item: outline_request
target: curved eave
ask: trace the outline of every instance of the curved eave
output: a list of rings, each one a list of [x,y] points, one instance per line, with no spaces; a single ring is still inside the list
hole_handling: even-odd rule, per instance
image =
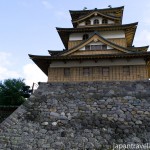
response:
[[[128,48],[135,51],[139,52],[141,52],[139,51],[144,52],[148,51],[149,46],[145,46],[141,47],[126,47]]]
[[[63,51],[61,50],[48,50],[49,54],[52,56],[57,55]]]
[[[50,64],[52,60],[76,60],[80,59],[78,60],[83,59],[102,59],[117,58],[141,58],[141,57],[146,59],[146,58],[150,59],[150,52],[137,52],[139,53],[134,53],[118,54],[107,54],[91,55],[82,55],[74,56],[76,55],[70,56],[45,56],[33,55],[29,55],[32,60],[35,61],[41,61],[41,63],[43,59],[43,62],[48,63]]]
[[[50,59],[49,61],[50,56],[41,56],[33,55],[29,54],[30,59],[32,59],[32,61],[45,73],[48,77],[48,70],[50,63]]]
[[[66,62],[68,60],[91,60],[108,59],[119,59],[128,58],[126,59],[135,58],[144,58],[146,62],[149,62],[150,60],[150,52],[143,52],[145,53],[140,53],[124,54],[109,54],[97,55],[93,55],[73,56],[46,56],[30,55],[29,53],[29,56],[38,67],[48,76],[48,72],[49,66],[50,65],[52,61],[59,61]]]
[[[70,33],[75,32],[82,32],[80,31],[85,32],[86,31],[101,30],[105,30],[103,31],[107,30],[106,31],[110,29],[119,29],[117,28],[123,29],[127,29],[127,28],[132,26],[133,27],[138,25],[138,22],[133,23],[120,25],[114,25],[116,24],[112,25],[107,24],[109,25],[107,26],[95,26],[97,27],[94,26],[89,28],[89,27],[86,28],[85,26],[80,28],[66,28],[56,27],[57,31],[60,32],[70,32],[68,33],[72,32]]]

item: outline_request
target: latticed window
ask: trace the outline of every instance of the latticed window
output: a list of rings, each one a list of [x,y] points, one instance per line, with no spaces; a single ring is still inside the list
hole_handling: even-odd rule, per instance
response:
[[[83,40],[87,40],[89,37],[89,35],[88,34],[84,34],[83,36]]]
[[[70,75],[70,68],[64,68],[64,77],[69,77]]]
[[[99,20],[97,19],[95,19],[93,23],[94,24],[99,24]]]
[[[85,48],[85,50],[91,50],[90,47],[90,45],[86,45]]]
[[[90,68],[83,68],[83,74],[84,76],[88,76],[92,73]]]
[[[124,66],[123,69],[123,75],[127,75],[126,76],[130,75],[130,67],[128,66]]]
[[[108,24],[108,20],[107,19],[103,19],[102,22],[102,24]]]
[[[88,20],[84,23],[87,25],[91,25],[91,22],[92,21]]]
[[[103,67],[102,70],[102,74],[104,77],[108,77],[109,75],[109,67]]]
[[[107,45],[102,45],[102,50],[103,50],[107,49]]]
[[[107,45],[86,45],[85,48],[85,50],[106,50],[107,49]]]

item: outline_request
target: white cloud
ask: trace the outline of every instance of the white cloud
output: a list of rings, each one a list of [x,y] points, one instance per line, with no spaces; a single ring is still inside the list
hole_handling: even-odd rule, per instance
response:
[[[25,82],[27,85],[32,86],[33,83],[37,83],[36,84],[39,82],[47,82],[47,76],[34,64],[33,64],[29,63],[31,64],[26,64],[23,68],[23,75],[24,73]]]
[[[12,54],[4,52],[0,52],[0,80],[2,80],[10,78],[19,78],[20,77],[18,72],[14,71],[11,69],[9,69],[13,67],[11,67],[13,64],[11,60],[10,61],[11,55]]]
[[[39,81],[42,82],[46,82],[47,80],[47,76],[34,64],[25,64],[27,65],[23,66],[22,73],[20,73],[16,71],[13,69],[11,68],[15,68],[15,63],[11,63],[13,62],[11,56],[12,56],[11,53],[1,52],[0,53],[0,81],[10,78],[19,78],[21,77],[25,79],[25,83],[30,86],[32,86],[33,83],[38,83]]]
[[[11,71],[5,67],[0,66],[0,80],[4,80],[10,78],[19,78],[20,77],[18,73],[15,71]]]
[[[48,9],[52,9],[54,7],[50,4],[51,3],[46,0],[42,0],[42,3],[44,7]]]

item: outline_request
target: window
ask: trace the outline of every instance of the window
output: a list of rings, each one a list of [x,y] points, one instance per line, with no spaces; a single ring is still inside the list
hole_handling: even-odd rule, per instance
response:
[[[95,19],[93,23],[94,24],[99,24],[99,20],[97,19]]]
[[[106,50],[107,49],[107,45],[86,45],[85,48],[85,50]]]
[[[108,77],[109,75],[109,67],[103,67],[102,70],[102,74],[104,77]]]
[[[88,19],[85,23],[86,25],[90,25],[91,23],[90,19],[89,21]]]
[[[88,34],[84,34],[83,36],[83,40],[87,40],[89,37],[89,35]]]
[[[102,50],[106,49],[105,50],[107,49],[107,45],[101,45]]]
[[[123,69],[123,74],[127,76],[130,75],[130,70],[129,66],[124,66]]]
[[[69,77],[70,75],[70,68],[64,68],[64,75],[65,77]]]
[[[85,48],[85,50],[91,50],[90,47],[90,45],[86,45]]]
[[[102,22],[102,24],[108,24],[108,20],[107,19],[103,19]]]
[[[85,76],[89,76],[90,74],[90,68],[83,68],[83,75]]]

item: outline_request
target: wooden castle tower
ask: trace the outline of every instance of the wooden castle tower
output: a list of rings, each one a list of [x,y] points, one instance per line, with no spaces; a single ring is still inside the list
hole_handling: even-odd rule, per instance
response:
[[[65,49],[61,51],[55,51],[49,50],[49,56],[28,55],[36,64],[48,77],[48,82],[68,82],[73,81],[77,82],[88,81],[117,81],[140,80],[144,80],[149,78],[149,67],[150,53],[146,51],[148,50],[148,46],[140,47],[136,47],[132,46],[136,30],[138,23],[122,24],[122,20],[124,7],[118,7],[116,8],[96,9],[91,10],[69,11],[72,19],[73,28],[56,28],[65,47]]]

